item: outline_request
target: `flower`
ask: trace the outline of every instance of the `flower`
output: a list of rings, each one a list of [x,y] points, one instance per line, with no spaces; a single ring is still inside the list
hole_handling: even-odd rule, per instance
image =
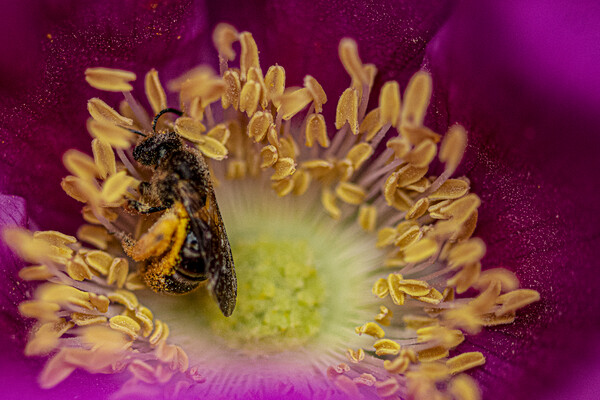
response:
[[[477,179],[479,176],[479,183],[482,187],[481,195],[489,197],[489,199],[484,197],[484,204],[489,204],[488,216],[486,220],[484,217],[480,223],[481,236],[485,237],[487,241],[491,240],[493,242],[490,248],[491,254],[487,255],[497,258],[491,260],[500,262],[506,260],[511,261],[511,265],[507,266],[515,268],[521,264],[517,260],[507,259],[504,255],[500,258],[497,254],[502,253],[505,248],[500,244],[495,243],[499,240],[501,244],[503,238],[501,229],[498,229],[498,226],[504,226],[499,223],[504,223],[508,225],[507,232],[514,232],[520,225],[515,226],[517,219],[517,212],[513,213],[509,211],[513,209],[508,210],[505,215],[502,214],[498,215],[498,210],[505,210],[506,201],[499,197],[502,195],[512,195],[510,198],[515,200],[516,204],[522,204],[528,200],[518,196],[518,193],[512,192],[510,189],[518,183],[528,183],[531,178],[527,178],[527,176],[517,172],[513,166],[507,165],[508,161],[513,162],[514,155],[520,155],[522,150],[521,150],[511,142],[511,148],[508,147],[508,143],[503,141],[499,136],[494,134],[495,132],[496,126],[489,126],[491,120],[495,123],[507,122],[504,120],[499,120],[497,114],[493,114],[490,118],[489,113],[480,113],[486,116],[482,120],[482,122],[478,122],[477,115],[479,111],[476,107],[479,103],[472,100],[470,101],[460,102],[461,98],[452,98],[453,102],[445,102],[440,99],[442,96],[438,100],[438,106],[440,110],[447,110],[449,116],[450,116],[449,120],[453,121],[452,115],[458,115],[457,121],[467,124],[470,132],[474,132],[476,147],[466,156],[471,158],[467,160],[467,169],[473,168],[469,175],[473,180],[474,184],[477,184]],[[560,174],[556,174],[557,168],[560,164],[560,160],[566,159],[573,162],[578,160],[568,153],[566,157],[562,154],[554,159],[550,160],[544,159],[543,155],[552,153],[545,153],[549,149],[539,149],[539,145],[536,149],[540,153],[540,158],[550,166],[543,166],[550,169],[535,169],[528,163],[524,163],[524,165],[527,169],[531,169],[531,172],[534,173],[536,179],[527,193],[532,199],[540,199],[545,201],[544,206],[539,206],[540,213],[529,216],[538,218],[530,218],[526,220],[544,221],[540,223],[540,228],[545,228],[543,233],[552,232],[558,237],[560,232],[580,234],[582,236],[575,236],[574,240],[578,239],[593,238],[591,239],[597,238],[597,230],[594,230],[593,221],[585,220],[581,220],[579,211],[571,211],[572,214],[567,213],[566,216],[572,216],[567,223],[572,225],[563,225],[559,222],[551,223],[552,219],[541,217],[538,215],[551,216],[555,213],[550,211],[558,210],[562,212],[558,215],[566,215],[561,213],[565,210],[559,207],[565,204],[569,205],[573,204],[576,206],[581,204],[575,199],[570,198],[568,200],[556,200],[546,193],[550,193],[552,187],[560,183],[562,187],[575,187],[577,182],[584,182],[588,184],[589,180],[584,179],[590,176],[581,168],[574,168],[574,171],[580,172],[573,177],[573,174],[561,175],[564,176],[568,176],[570,180],[569,182],[562,181],[554,181],[556,175],[561,176]],[[556,289],[560,293],[566,293],[567,288],[572,288],[567,294],[560,297],[564,298],[566,304],[561,303],[556,310],[564,310],[564,319],[548,317],[551,322],[551,326],[556,329],[549,332],[546,337],[546,340],[563,339],[560,343],[565,350],[568,349],[567,342],[564,338],[572,339],[574,337],[578,337],[570,330],[561,329],[560,327],[565,325],[570,322],[574,322],[581,326],[583,331],[589,325],[585,325],[585,320],[575,318],[578,316],[580,318],[589,314],[589,310],[596,310],[594,300],[582,299],[571,293],[576,289],[560,281],[558,272],[555,272],[556,284],[558,288],[564,288],[565,292],[560,291],[563,289]],[[25,190],[22,182],[27,182],[27,177],[23,177],[23,173],[17,175],[16,171],[3,178],[3,183],[2,190],[7,193],[17,193],[25,196],[28,200],[28,209],[31,205],[35,217],[35,221],[43,224],[42,226],[50,228],[54,226],[58,226],[73,230],[78,224],[68,217],[69,213],[65,212],[63,213],[57,202],[54,203],[57,207],[50,207],[55,209],[56,213],[48,213],[48,208],[41,205],[39,201],[36,201],[34,196],[37,194],[39,198],[39,193],[37,193]],[[432,66],[432,69],[435,73],[437,67],[440,77],[448,79],[444,82],[440,83],[442,86],[438,93],[444,93],[444,87],[446,90],[453,89],[451,94],[460,93],[460,88],[466,86],[460,86],[462,77],[464,83],[468,77],[473,76],[465,72],[464,75],[451,75],[448,73],[452,70],[446,70],[442,61],[450,62],[444,59],[444,49],[452,48],[448,43],[444,41],[444,38],[453,37],[453,31],[456,35],[456,25],[454,32],[451,26],[444,29],[446,29],[439,38],[437,42],[442,50],[441,52],[430,51],[430,62]],[[72,118],[76,116],[84,115],[84,111],[80,110],[79,112],[68,112],[73,110],[64,107],[59,115],[48,113],[40,113],[44,110],[43,103],[40,109],[36,109],[37,112],[42,114],[44,118],[42,120],[35,117],[31,117],[26,121],[33,121],[28,125],[35,128],[35,120],[39,121],[38,124],[43,122],[45,126],[49,126],[48,130],[54,130],[57,132],[53,134],[46,134],[45,138],[58,137],[59,132],[75,132],[73,126],[77,123]],[[569,262],[579,259],[577,257],[583,261],[584,268],[577,269],[577,274],[583,274],[581,275],[575,275],[580,278],[586,277],[591,268],[585,268],[585,266],[594,266],[594,261],[590,258],[592,253],[588,252],[588,246],[592,244],[583,245],[583,254],[582,254],[579,246],[574,245],[570,246],[570,242],[567,242],[565,253],[560,253],[556,259],[550,260],[544,266],[551,264],[552,262],[563,261],[567,258]],[[523,318],[521,324],[516,326],[517,332],[520,329],[527,333],[531,333],[536,334],[540,332],[539,327],[528,320],[533,319],[531,315],[536,316],[541,315],[536,313],[541,313],[540,308],[533,308],[532,313],[529,318]],[[483,341],[484,340],[489,339],[484,335],[476,337],[475,341],[473,344],[474,347],[479,346],[488,346],[497,340],[498,336],[502,335],[502,330],[496,331],[489,335],[490,336],[489,341]],[[526,279],[525,283],[529,284],[533,287],[541,291],[544,298],[552,298],[552,292],[544,292],[541,285],[536,285],[536,280],[537,274],[531,275],[522,271],[522,276]],[[18,113],[12,113],[5,117],[4,126],[9,126],[13,132],[16,126],[21,126],[18,122],[23,120],[22,114]],[[13,99],[22,96],[26,99],[25,104],[32,104],[39,105],[40,96],[35,97],[27,94],[30,93],[26,90],[19,92],[19,95],[13,97]],[[498,390],[498,384],[489,378],[484,377],[480,380],[484,385],[484,389],[490,392]],[[155,54],[169,47],[161,48],[152,47],[149,43],[147,47],[153,49],[150,51],[146,49],[139,54],[149,55],[149,57],[156,57],[157,61],[162,58]],[[181,15],[181,9],[171,5],[171,8],[167,10],[168,7],[163,8],[157,7],[159,11],[171,13],[169,16],[177,15]],[[494,171],[491,174],[492,169],[487,169],[482,166],[481,159],[484,155],[487,156],[486,161],[490,162],[492,166],[501,168],[500,172]],[[520,119],[516,121],[511,121],[514,125],[511,126],[511,122],[506,124],[516,132],[522,132],[523,123]],[[69,100],[73,102],[71,107],[78,107],[75,102],[78,92],[77,90],[71,90],[67,87],[65,93],[69,93]],[[501,371],[505,368],[501,361],[508,357],[500,357],[494,360],[494,371]],[[549,189],[539,188],[545,193],[541,195],[535,190],[537,182],[548,182]],[[57,177],[62,176],[63,172],[55,163],[49,163],[40,164],[42,165],[46,165],[54,169],[57,173],[53,175]],[[519,341],[520,349],[524,349],[523,353],[523,357],[532,357],[531,353],[527,352],[528,347],[527,340],[523,345],[523,341]],[[284,30],[285,22],[290,20],[283,18],[279,19],[273,18],[277,24],[281,24],[283,28],[277,29],[282,32],[289,32],[290,27]],[[332,46],[335,48],[337,41],[325,40],[319,35],[320,40],[315,40],[318,46],[321,43],[329,43],[330,51]],[[533,122],[534,130],[528,133],[535,133],[535,128],[545,127],[536,120],[535,119]],[[562,116],[561,114],[557,114],[562,117],[562,119],[558,118],[560,121],[569,122],[571,121],[571,115]],[[544,353],[549,357],[553,357],[554,354],[561,354],[559,351],[555,353],[544,348]],[[14,157],[10,160],[18,161],[27,159],[27,155],[19,155],[18,157]],[[507,241],[510,245],[519,247],[520,241],[515,244],[515,240],[512,236],[508,238],[512,240]],[[549,240],[547,235],[540,236],[534,235],[534,238],[540,241]],[[275,10],[281,12],[285,16],[284,10],[273,4],[271,11]],[[593,190],[588,187],[584,188],[584,193],[594,194]],[[550,177],[543,175],[544,171],[552,171],[554,176]],[[31,154],[35,154],[36,157],[43,157],[42,153],[31,150]],[[576,136],[578,139],[591,141],[592,145],[595,142],[591,139],[584,137]],[[434,119],[430,124],[441,124],[440,120],[444,121],[441,117],[439,120]],[[289,50],[291,54],[301,54],[299,49]],[[56,70],[49,69],[47,72],[50,76],[47,78],[52,78],[52,73],[56,73]],[[489,179],[489,187],[484,186],[487,184],[482,177],[486,178],[491,176],[492,179]],[[537,259],[536,263],[532,263],[527,267],[534,267],[539,266]],[[535,367],[540,367],[543,363],[534,362],[532,365]],[[325,29],[324,31],[316,30],[317,33],[324,32],[320,34],[325,35],[329,33]],[[78,147],[83,148],[88,145],[85,145],[82,139]],[[175,41],[162,41],[162,40],[157,43],[178,43]],[[352,32],[342,32],[338,35],[352,35]],[[49,40],[58,40],[56,32]],[[308,21],[313,19],[307,18],[303,19],[296,16],[296,18],[302,21]],[[366,16],[359,16],[355,18],[369,18],[369,13],[365,13]],[[499,190],[495,185],[499,183],[503,183],[503,186]],[[533,252],[529,257],[539,256],[540,254],[536,252]],[[553,126],[552,128],[545,131],[547,132],[557,132]],[[55,51],[57,50],[50,45],[46,44],[47,48]],[[551,145],[556,142],[551,136],[549,139]],[[557,202],[552,204],[546,204],[549,199]],[[502,160],[498,160],[497,154],[503,154]],[[20,112],[26,114],[29,110],[20,109]],[[511,374],[513,373],[517,376],[518,371],[509,370]],[[567,310],[569,313],[576,312],[573,316],[567,316]],[[267,46],[263,52],[268,52],[271,46]],[[50,51],[44,54],[56,55],[59,53],[53,53]],[[411,73],[407,73],[404,77],[405,82],[410,74]],[[482,93],[478,98],[488,98]],[[160,67],[160,61],[152,65]],[[464,15],[465,11],[463,9],[463,13],[458,13],[457,16]],[[367,26],[377,26],[377,28],[381,28],[381,26],[374,24]],[[34,133],[33,130],[25,132],[25,134]],[[311,12],[316,12],[320,11],[318,7],[314,7],[317,9]],[[438,22],[438,24],[431,24],[436,27],[442,24]],[[147,15],[155,15],[149,10]],[[306,70],[302,69],[304,72],[312,70],[308,67]],[[69,145],[64,147],[64,149],[74,145],[70,143]],[[255,20],[258,21],[263,21],[257,16]],[[48,82],[58,82],[55,80],[49,79]],[[91,41],[101,46],[103,45],[99,42],[95,42]],[[80,100],[91,96],[85,95]],[[552,313],[553,317],[558,315],[558,313]],[[381,30],[374,30],[378,33],[381,34]],[[449,51],[445,54],[456,54]],[[82,119],[79,122],[80,128],[82,125]],[[480,139],[477,135],[477,133],[483,136]],[[593,147],[590,146],[588,151],[592,151]],[[9,327],[14,327],[14,324],[8,324]],[[134,60],[130,63],[138,62],[140,60]],[[80,132],[83,130],[78,128],[76,132]],[[523,226],[527,226],[527,222],[523,222]],[[577,283],[581,282],[581,279],[576,279]],[[15,102],[14,104],[22,104],[22,98],[20,103]],[[506,105],[501,103],[503,110]],[[478,338],[482,338],[483,342],[478,341]],[[281,17],[281,14],[275,13],[275,15]],[[260,32],[257,32],[257,37],[260,37]],[[581,188],[577,185],[579,194]],[[56,224],[50,225],[50,222],[56,222]],[[554,269],[548,269],[548,271],[557,271]],[[60,117],[64,115],[68,116],[69,118]],[[238,26],[244,28],[243,23]],[[427,37],[433,36],[433,29],[430,33],[432,35]],[[519,211],[523,209],[523,207],[518,207]],[[575,254],[569,253],[577,251],[579,252]],[[327,25],[327,27],[336,25],[332,24]],[[364,59],[368,59],[368,56],[363,56]],[[83,100],[78,103],[80,104],[84,104]],[[69,136],[63,136],[66,139],[71,137]],[[52,138],[47,141],[51,144]],[[452,107],[460,108],[458,111]],[[256,14],[256,10],[247,10],[252,11]],[[76,16],[83,17],[80,13]],[[64,67],[63,65],[59,64],[58,67]],[[502,95],[497,97],[502,100]],[[41,132],[36,132],[41,137]],[[7,135],[7,140],[12,137]],[[533,210],[537,210],[538,208],[532,207]],[[577,240],[578,245],[582,240]],[[95,37],[91,33],[89,37]],[[77,43],[79,39],[75,39],[75,43]],[[24,151],[30,151],[25,147]],[[540,356],[539,352],[537,352],[536,356]],[[330,85],[335,86],[335,82],[334,82]],[[528,376],[527,372],[522,375]],[[127,66],[119,65],[119,67],[125,67]],[[582,123],[583,127],[588,125]],[[416,54],[423,54],[417,51]],[[482,213],[486,210],[483,207]],[[538,245],[531,245],[535,248]],[[114,35],[118,37],[118,32]],[[500,94],[505,93],[500,90]],[[536,143],[533,139],[531,143]],[[485,223],[481,227],[481,222]],[[539,345],[539,340],[535,342]],[[373,42],[377,43],[376,38]],[[58,32],[59,38],[61,32]],[[276,45],[276,39],[270,39],[275,41]],[[376,48],[371,51],[377,51]],[[124,50],[125,55],[128,52]],[[56,64],[51,64],[55,67],[56,67]],[[52,104],[50,101],[46,104]],[[508,110],[513,110],[512,108],[508,108]],[[264,41],[269,44],[268,40]],[[19,205],[16,201],[14,204]],[[300,11],[304,11],[304,9],[300,9]],[[387,21],[391,23],[395,21]],[[116,24],[121,27],[123,25]],[[416,48],[424,48],[418,46]],[[21,93],[25,93],[24,97]],[[8,109],[12,109],[8,105]],[[549,150],[553,150],[552,146]],[[574,167],[578,167],[576,163]],[[17,179],[21,179],[20,183]],[[51,189],[47,191],[51,193]],[[554,303],[550,303],[557,307]],[[548,321],[548,319],[544,319],[544,321]],[[309,63],[309,60],[304,62]],[[35,180],[40,182],[40,179]],[[586,189],[590,192],[585,192]],[[20,208],[14,207],[18,210]],[[394,78],[400,79],[395,76]],[[244,13],[246,16],[248,13]],[[381,58],[385,60],[385,57]],[[475,62],[474,65],[478,65]],[[402,76],[400,73],[398,76]],[[299,79],[299,75],[296,77]],[[71,79],[70,77],[65,79]],[[452,86],[453,82],[455,86]],[[536,125],[537,122],[540,125]],[[492,264],[496,264],[494,261]],[[582,307],[581,304],[585,304]],[[507,135],[509,138],[512,137]],[[52,201],[51,197],[49,200]],[[61,151],[56,153],[61,153]]]

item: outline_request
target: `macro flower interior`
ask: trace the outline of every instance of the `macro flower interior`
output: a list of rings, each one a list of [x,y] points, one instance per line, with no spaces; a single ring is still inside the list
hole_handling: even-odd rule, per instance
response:
[[[11,6],[5,29],[21,30],[19,46],[8,46],[2,65],[2,227],[4,269],[2,384],[10,391],[18,383],[29,397],[53,397],[260,398],[587,398],[595,391],[594,337],[599,302],[590,295],[595,277],[594,243],[599,237],[591,177],[595,161],[594,93],[574,78],[560,80],[564,68],[544,57],[543,23],[559,18],[561,6],[490,6],[461,2],[354,4],[273,4],[134,2],[116,12],[109,3],[84,6],[48,2],[29,9]],[[151,268],[171,266],[164,248],[146,247],[150,239],[177,250],[193,213],[176,205],[150,217],[125,207],[150,200],[139,183],[152,180],[158,170],[141,166],[135,145],[170,132],[185,140],[185,146],[205,158],[217,200],[205,202],[215,226],[221,214],[233,254],[238,284],[223,291],[213,271],[206,287],[182,296],[163,295],[156,281],[169,275]],[[576,64],[580,49],[564,45],[564,64],[585,72],[585,64]],[[232,311],[222,304],[223,293],[237,293],[236,309]],[[574,34],[567,18],[559,28],[566,38]],[[549,79],[556,83],[552,97],[546,93]],[[578,31],[579,39],[592,35],[592,28]],[[582,7],[570,10],[573,18],[583,15]],[[561,379],[544,386],[561,369]],[[152,122],[167,107],[174,109]]]

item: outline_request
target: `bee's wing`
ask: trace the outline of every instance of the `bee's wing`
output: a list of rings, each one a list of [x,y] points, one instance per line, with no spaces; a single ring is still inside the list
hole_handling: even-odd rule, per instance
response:
[[[230,246],[223,223],[213,191],[195,187],[191,181],[181,181],[177,184],[181,201],[190,218],[190,226],[200,244],[202,252],[206,255],[207,273],[209,281],[209,288],[215,296],[221,310],[225,316],[230,316],[235,307],[237,292],[237,283]],[[206,197],[206,203],[202,202]]]

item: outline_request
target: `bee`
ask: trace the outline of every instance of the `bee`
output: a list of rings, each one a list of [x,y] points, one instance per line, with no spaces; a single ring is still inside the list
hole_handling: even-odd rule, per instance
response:
[[[214,296],[224,316],[230,316],[235,308],[237,292],[237,283],[230,245],[215,196],[208,166],[200,153],[186,145],[176,132],[156,133],[156,125],[159,117],[168,112],[182,116],[182,111],[167,108],[156,115],[152,124],[153,134],[148,136],[138,131],[131,131],[146,137],[133,149],[133,158],[140,164],[151,168],[153,172],[150,182],[142,182],[139,187],[140,200],[128,200],[127,209],[136,213],[147,214],[165,211],[151,228],[137,240],[127,237],[122,240],[124,249],[135,261],[142,262],[141,275],[148,286],[156,292],[171,294],[185,294],[197,288],[202,283],[208,280],[208,289]]]

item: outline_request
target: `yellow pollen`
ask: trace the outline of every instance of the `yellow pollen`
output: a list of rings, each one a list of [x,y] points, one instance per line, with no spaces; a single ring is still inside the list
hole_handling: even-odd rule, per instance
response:
[[[92,279],[94,275],[91,270],[89,266],[84,262],[82,258],[78,256],[73,260],[69,260],[66,265],[66,271],[69,276],[76,281],[80,281]]]
[[[365,140],[371,141],[380,130],[384,126],[381,123],[381,112],[380,108],[375,108],[368,113],[364,118],[359,127],[359,133],[366,134]],[[386,143],[391,143],[389,142],[396,139],[391,139]]]
[[[389,274],[387,280],[390,296],[394,304],[399,305],[403,305],[405,300],[405,294],[400,288],[400,281],[402,280],[402,276],[399,274]]]

